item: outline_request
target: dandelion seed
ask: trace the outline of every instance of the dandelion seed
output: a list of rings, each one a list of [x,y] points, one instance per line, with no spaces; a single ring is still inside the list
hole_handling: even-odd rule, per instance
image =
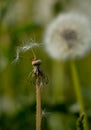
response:
[[[43,109],[42,112],[42,118],[45,118],[51,114],[51,113],[46,111],[46,109]]]
[[[35,52],[34,54],[33,48],[38,48],[39,46],[39,44],[37,43],[31,42],[29,42],[23,46],[17,48],[16,53],[16,57],[13,62],[14,63],[15,63],[19,60],[20,56],[20,53],[24,53],[29,50],[31,50],[33,54],[34,57],[36,57]]]
[[[90,52],[91,48],[91,35],[90,37],[91,31],[91,27],[89,21],[89,20],[86,16],[77,14],[78,13],[69,13],[65,14],[66,13],[59,15],[48,27],[45,33],[44,38],[44,43],[46,51],[50,54],[50,56],[56,59],[62,60],[65,59],[73,59],[77,57],[81,57]]]

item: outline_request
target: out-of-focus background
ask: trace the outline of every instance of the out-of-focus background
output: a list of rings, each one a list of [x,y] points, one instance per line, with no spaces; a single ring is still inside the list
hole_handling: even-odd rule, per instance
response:
[[[33,57],[31,51],[27,51],[27,52],[20,55],[20,58],[16,64],[12,64],[12,61],[15,59],[17,47],[25,44],[31,40],[42,44],[43,40],[44,31],[48,23],[60,13],[65,12],[71,11],[82,12],[90,18],[91,16],[91,10],[90,8],[91,4],[91,0],[31,0],[0,0],[0,130],[35,130],[35,112],[36,108],[35,97],[35,87],[32,83],[31,76],[28,74],[32,72],[32,68],[31,61]],[[61,61],[57,61],[51,58],[45,51],[44,47],[42,45],[40,48],[35,50],[37,57],[42,60],[42,67],[48,77],[49,81],[48,85],[42,88],[42,130],[76,130],[76,121],[79,114],[79,107],[73,85],[72,77],[70,69],[70,65],[69,61],[65,62]],[[81,59],[75,61],[79,79],[81,86],[82,94],[86,111],[88,117],[89,127],[91,127],[91,85],[91,54]]]

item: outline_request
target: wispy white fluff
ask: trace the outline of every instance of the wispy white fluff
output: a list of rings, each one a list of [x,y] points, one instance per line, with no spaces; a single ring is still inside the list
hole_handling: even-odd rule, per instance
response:
[[[45,34],[44,35],[44,43],[46,51],[54,58],[59,59],[72,59],[77,57],[81,57],[90,52],[91,50],[91,26],[89,20],[86,16],[75,13],[63,13],[65,14],[61,14],[56,18],[50,24],[46,30]]]
[[[34,48],[38,48],[39,46],[39,44],[37,43],[31,42],[29,42],[23,46],[19,46],[16,51],[16,57],[13,62],[14,63],[15,63],[19,60],[20,56],[20,53],[25,53],[25,52]]]

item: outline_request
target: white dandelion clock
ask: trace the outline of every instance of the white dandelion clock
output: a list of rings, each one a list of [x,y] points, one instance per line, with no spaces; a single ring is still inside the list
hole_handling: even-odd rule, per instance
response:
[[[89,20],[86,16],[77,14],[75,13],[68,13],[66,14],[62,14],[57,17],[48,27],[45,33],[44,38],[44,43],[46,50],[52,57],[60,60],[67,59],[73,59],[77,57],[81,57],[90,52],[91,46],[91,38],[90,33],[91,35],[91,29],[90,25]]]
[[[78,77],[78,75],[76,69],[74,60],[71,60],[77,58],[82,57],[90,52],[91,48],[91,35],[90,37],[91,31],[90,20],[85,16],[80,14],[74,13],[63,13],[65,14],[60,14],[48,27],[45,33],[44,38],[44,43],[46,51],[50,54],[50,56],[56,59],[61,60],[68,60],[70,59],[70,64],[72,76],[74,87],[74,88],[76,95],[77,100],[79,105],[80,111],[80,113],[85,112],[84,102],[81,89],[80,87],[80,83]],[[88,124],[86,119],[85,122],[85,130],[88,130]],[[57,75],[58,74],[55,74],[55,80]],[[57,68],[54,66],[55,69],[59,69]],[[59,72],[61,67],[60,65]]]

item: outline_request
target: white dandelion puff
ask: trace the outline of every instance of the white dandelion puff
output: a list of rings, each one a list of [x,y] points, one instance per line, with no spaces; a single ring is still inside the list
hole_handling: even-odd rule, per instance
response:
[[[91,29],[90,25],[89,20],[86,16],[75,13],[65,13],[60,15],[48,26],[48,27],[45,33],[44,38],[44,43],[46,50],[52,57],[60,60],[65,59],[73,59],[77,57],[81,57],[90,52],[91,48],[91,38],[90,33],[91,35]]]
[[[34,52],[33,49],[34,48],[38,48],[39,46],[39,44],[37,43],[31,42],[29,42],[23,46],[20,47],[20,46],[17,48],[16,53],[16,57],[13,62],[14,63],[15,63],[19,60],[20,56],[20,53],[24,53],[29,50],[31,50],[33,54],[34,57],[36,57]]]

